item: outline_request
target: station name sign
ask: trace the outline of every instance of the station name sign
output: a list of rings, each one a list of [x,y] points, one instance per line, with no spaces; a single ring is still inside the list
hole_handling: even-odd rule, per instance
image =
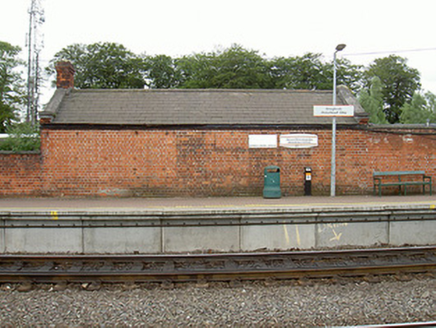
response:
[[[314,108],[314,116],[317,117],[350,117],[354,116],[354,106],[352,105],[315,105]]]

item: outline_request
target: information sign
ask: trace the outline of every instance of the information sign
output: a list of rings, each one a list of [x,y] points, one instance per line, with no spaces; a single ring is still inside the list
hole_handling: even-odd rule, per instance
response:
[[[310,148],[318,146],[318,136],[313,134],[291,134],[287,135],[281,135],[280,138],[280,145],[281,147],[292,148]]]
[[[277,135],[249,135],[249,148],[277,148]]]

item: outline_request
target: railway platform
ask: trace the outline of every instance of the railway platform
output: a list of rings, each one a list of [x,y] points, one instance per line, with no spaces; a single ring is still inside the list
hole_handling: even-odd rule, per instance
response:
[[[147,254],[209,252],[244,252],[264,250],[317,249],[344,247],[370,247],[380,245],[398,246],[407,245],[436,245],[436,196],[411,195],[407,196],[389,196],[285,197],[278,199],[266,199],[259,197],[182,198],[0,198],[0,253],[113,254]]]

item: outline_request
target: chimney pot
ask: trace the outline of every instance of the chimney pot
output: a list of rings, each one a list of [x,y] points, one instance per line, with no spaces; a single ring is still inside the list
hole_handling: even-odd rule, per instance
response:
[[[57,78],[56,85],[59,90],[61,88],[64,89],[74,88],[74,78],[75,70],[71,62],[67,61],[61,61],[57,63],[56,63],[55,67],[57,74]]]

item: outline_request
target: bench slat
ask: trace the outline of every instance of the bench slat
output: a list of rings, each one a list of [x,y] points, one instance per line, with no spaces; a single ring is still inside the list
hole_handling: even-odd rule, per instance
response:
[[[432,183],[429,181],[417,181],[409,182],[405,181],[407,182],[392,182],[376,184],[376,186],[380,185],[381,186],[392,186],[409,185],[428,185]]]
[[[389,176],[408,175],[425,175],[425,171],[384,171],[386,172],[380,171],[374,171],[373,174],[373,176]]]

